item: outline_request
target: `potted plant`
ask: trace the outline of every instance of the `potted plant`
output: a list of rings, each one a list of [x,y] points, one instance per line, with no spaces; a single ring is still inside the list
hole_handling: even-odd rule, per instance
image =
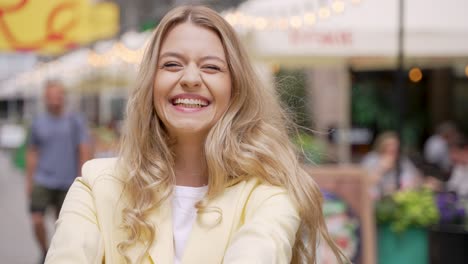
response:
[[[396,192],[389,196],[383,198],[376,203],[376,212],[378,227],[378,248],[379,264],[395,263],[402,264],[408,263],[415,264],[419,263],[424,264],[429,263],[428,247],[427,228],[438,223],[439,217],[438,209],[432,191],[428,189],[418,189],[416,190],[401,190]]]
[[[468,241],[468,223],[465,212],[468,211],[468,200],[463,197],[458,197],[456,193],[452,192],[437,192],[436,197],[437,204],[440,214],[439,224],[432,227],[429,234],[430,242],[431,264],[448,263],[454,264],[461,263],[468,263],[468,254],[466,254],[466,247],[460,246],[465,245]]]

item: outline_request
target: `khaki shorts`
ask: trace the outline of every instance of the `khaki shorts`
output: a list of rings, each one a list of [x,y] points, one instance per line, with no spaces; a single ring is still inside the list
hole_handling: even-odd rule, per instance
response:
[[[67,192],[67,190],[55,189],[48,188],[40,185],[34,184],[32,191],[30,205],[30,212],[37,212],[44,213],[48,206],[53,206],[59,213],[63,203]]]

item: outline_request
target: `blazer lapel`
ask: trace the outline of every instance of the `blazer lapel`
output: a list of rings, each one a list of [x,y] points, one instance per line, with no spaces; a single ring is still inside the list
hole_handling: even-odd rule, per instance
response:
[[[221,263],[223,259],[225,250],[227,248],[234,222],[234,215],[237,210],[239,193],[243,189],[242,186],[246,183],[240,183],[232,187],[226,189],[223,195],[209,202],[205,212],[199,213],[189,236],[184,253],[183,252],[182,264],[217,263]]]
[[[174,263],[173,233],[172,220],[172,209],[170,199],[169,197],[161,206],[161,207],[156,210],[149,217],[151,221],[155,225],[156,239],[153,244],[149,250],[149,253],[153,263],[158,264]]]

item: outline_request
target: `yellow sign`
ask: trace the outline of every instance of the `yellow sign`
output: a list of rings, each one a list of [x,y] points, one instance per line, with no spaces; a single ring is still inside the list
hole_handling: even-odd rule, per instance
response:
[[[116,4],[109,2],[91,3],[91,0],[0,0],[0,50],[7,51],[31,51],[43,54],[58,54],[74,48],[78,46],[88,44],[99,39],[108,38],[112,37],[119,32],[119,9]]]

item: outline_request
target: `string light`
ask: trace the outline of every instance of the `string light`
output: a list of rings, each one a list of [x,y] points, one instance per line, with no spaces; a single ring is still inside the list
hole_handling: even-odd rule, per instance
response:
[[[280,18],[278,22],[278,25],[279,29],[283,30],[286,29],[287,29],[288,25],[288,20],[285,18]]]
[[[232,25],[233,25],[237,24],[238,20],[236,15],[234,14],[229,14],[227,15],[226,15],[225,19]]]
[[[412,68],[409,72],[409,79],[413,82],[417,83],[417,82],[421,81],[421,80],[423,76],[422,71],[421,72],[420,68],[414,67],[416,68]]]
[[[294,16],[290,18],[290,23],[291,27],[296,28],[298,28],[302,26],[302,18],[301,18],[298,16]]]
[[[263,18],[264,17],[260,17],[255,19],[255,26],[257,30],[261,30],[265,29],[268,25],[268,23],[267,19]]]
[[[319,10],[319,17],[322,19],[326,19],[330,17],[331,13],[328,7],[321,7]]]
[[[317,18],[323,19],[327,19],[331,17],[332,13],[338,14],[344,12],[345,6],[345,1],[349,1],[354,5],[361,4],[362,0],[336,0],[328,1],[329,5],[320,6],[320,8],[309,5],[302,11],[297,13],[285,11],[292,15],[274,17],[249,15],[238,10],[225,14],[224,17],[232,26],[258,30],[274,29],[285,30],[289,28],[298,29],[305,26],[309,27],[314,26],[317,22]],[[144,46],[138,49],[130,49],[121,42],[116,43],[106,51],[98,53],[94,51],[88,51],[87,60],[88,65],[98,68],[107,67],[113,64],[121,64],[137,68],[143,56],[144,50],[148,42],[147,40]],[[76,73],[78,68],[83,66],[78,66],[72,69],[61,66],[62,62],[59,60],[41,64],[34,70],[20,75],[13,79],[14,83],[24,85],[29,85],[37,79],[47,78],[54,74],[60,74]],[[465,73],[468,78],[468,66],[466,66]]]
[[[304,18],[305,24],[311,26],[309,25],[314,25],[316,21],[316,17],[314,13],[309,12],[309,13],[304,14]]]
[[[344,12],[345,7],[345,3],[343,1],[337,0],[338,1],[334,1],[332,5],[332,8],[334,12],[339,14]]]
[[[276,63],[272,65],[272,72],[276,74],[277,73],[279,72],[281,68],[280,65],[281,64]]]
[[[77,75],[82,76],[79,78],[85,78],[86,74],[92,71],[89,67],[84,70],[82,64],[69,64],[63,57],[53,61],[45,63],[41,62],[36,65],[35,69],[18,75],[11,79],[5,82],[13,87],[28,87],[42,82],[46,79],[59,76],[66,79],[77,77]],[[92,50],[84,51],[86,55],[86,62],[94,68],[106,68],[112,65],[126,65],[131,66],[134,70],[143,57],[144,50],[149,41],[146,40],[144,45],[138,49],[129,49],[121,42],[116,42],[109,50],[98,53]]]
[[[289,28],[298,29],[304,27],[310,27],[315,25],[318,17],[323,20],[329,19],[334,14],[342,14],[345,10],[346,2],[350,2],[355,5],[361,3],[361,0],[341,0],[319,1],[320,5],[314,5],[307,1],[304,1],[304,5],[302,9],[297,7],[293,10],[288,10],[283,8],[277,16],[260,16],[248,14],[248,10],[256,9],[252,6],[257,2],[252,0],[245,3],[249,3],[242,5],[239,9],[225,13],[223,16],[233,27],[246,29],[265,30],[270,30],[274,29],[285,30]],[[281,11],[290,15],[281,15]],[[270,10],[268,13],[278,13]],[[240,11],[244,9],[246,11]]]

